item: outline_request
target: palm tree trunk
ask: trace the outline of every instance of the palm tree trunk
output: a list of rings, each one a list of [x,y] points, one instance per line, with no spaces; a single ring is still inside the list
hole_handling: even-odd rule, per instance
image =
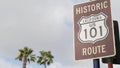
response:
[[[46,61],[44,64],[45,68],[48,67],[46,65]]]
[[[24,55],[23,60],[23,67],[21,68],[26,68],[27,61],[27,57],[28,56]]]

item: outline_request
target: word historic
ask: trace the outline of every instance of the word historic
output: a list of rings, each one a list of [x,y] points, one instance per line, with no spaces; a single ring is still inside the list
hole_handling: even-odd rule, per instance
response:
[[[94,11],[108,8],[108,2],[107,1],[103,1],[103,2],[92,4],[90,6],[90,4],[76,8],[75,10],[75,14],[87,13],[90,12]]]

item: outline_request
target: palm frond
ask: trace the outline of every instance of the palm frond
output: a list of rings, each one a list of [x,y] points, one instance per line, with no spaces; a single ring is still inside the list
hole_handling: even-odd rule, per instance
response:
[[[35,55],[31,55],[30,57],[30,61],[31,61],[35,62],[36,58]]]
[[[41,52],[40,50],[40,55],[36,57],[38,58],[37,63],[41,65],[43,64],[46,65],[46,64],[49,65],[52,63],[53,63],[53,59],[54,57],[51,53],[51,51],[46,51],[42,50]]]

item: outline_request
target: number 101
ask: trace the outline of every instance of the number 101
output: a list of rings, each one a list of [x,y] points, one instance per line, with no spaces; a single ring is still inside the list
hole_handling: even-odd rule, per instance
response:
[[[97,36],[102,36],[103,35],[102,31],[103,33],[102,29],[103,31],[102,26],[100,26],[96,29],[97,28],[93,27],[89,29],[84,29],[85,39],[91,38],[95,38]]]

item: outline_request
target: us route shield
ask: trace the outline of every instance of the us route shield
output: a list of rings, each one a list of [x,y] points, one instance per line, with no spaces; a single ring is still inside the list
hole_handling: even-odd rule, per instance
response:
[[[92,14],[89,16],[85,16],[81,17],[78,23],[79,27],[78,37],[80,42],[85,43],[95,43],[96,42],[104,39],[108,36],[109,30],[106,24],[107,17],[104,13],[101,13],[97,14]],[[94,19],[94,20],[91,19],[95,18]]]

